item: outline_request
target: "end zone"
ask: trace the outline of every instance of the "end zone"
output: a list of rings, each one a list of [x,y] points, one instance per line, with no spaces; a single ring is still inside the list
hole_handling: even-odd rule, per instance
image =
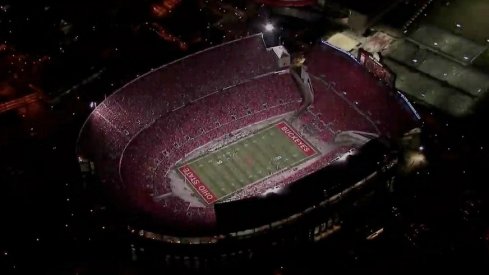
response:
[[[280,129],[290,140],[294,142],[297,146],[305,155],[309,157],[316,154],[316,150],[297,134],[293,128],[289,126],[286,122],[283,121],[277,124],[276,123],[276,127]]]
[[[187,165],[182,166],[178,168],[179,171],[185,179],[186,180],[192,184],[190,184],[194,189],[206,202],[206,203],[211,204],[217,200],[217,198],[202,181],[192,169]]]

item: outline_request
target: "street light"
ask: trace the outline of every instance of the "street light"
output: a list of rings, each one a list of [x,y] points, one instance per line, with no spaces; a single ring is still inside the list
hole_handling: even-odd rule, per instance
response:
[[[272,32],[274,29],[275,28],[273,24],[269,23],[266,23],[265,26],[265,30],[269,32]]]

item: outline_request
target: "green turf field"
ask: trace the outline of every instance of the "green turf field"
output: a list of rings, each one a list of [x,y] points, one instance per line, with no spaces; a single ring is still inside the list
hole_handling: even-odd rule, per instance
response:
[[[210,153],[201,156],[182,165],[178,169],[184,178],[207,203],[212,203],[235,192],[248,185],[257,182],[282,170],[293,167],[315,155],[317,151],[303,138],[298,136],[292,128],[283,121],[258,131],[251,135]],[[290,131],[284,132],[282,127],[287,127]],[[208,193],[213,194],[205,197]]]

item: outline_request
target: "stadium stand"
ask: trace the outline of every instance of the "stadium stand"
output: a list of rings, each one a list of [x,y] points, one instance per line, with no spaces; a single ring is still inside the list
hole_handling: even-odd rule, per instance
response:
[[[294,178],[293,182],[282,189],[279,194],[273,193],[259,197],[254,197],[222,203],[217,203],[215,207],[216,217],[218,225],[224,232],[241,230],[255,226],[270,223],[279,219],[283,219],[296,213],[300,213],[312,205],[316,205],[328,198],[330,194],[334,194],[343,190],[350,184],[359,182],[368,177],[370,173],[379,169],[385,154],[388,150],[388,143],[381,140],[372,140],[358,151],[347,158],[329,165],[313,174],[301,174],[300,177]],[[246,219],[235,219],[236,215],[238,217],[246,217]]]
[[[167,174],[169,169],[175,166],[175,163],[197,148],[217,138],[225,135],[251,124],[259,122],[278,115],[296,110],[301,102],[301,96],[294,81],[287,71],[286,71],[257,77],[242,84],[228,88],[208,96],[193,101],[184,108],[177,109],[169,115],[158,120],[150,127],[141,132],[126,148],[121,159],[120,173],[122,181],[130,188],[138,189],[146,183],[153,182],[147,188],[158,192],[171,193],[170,183]],[[187,213],[171,216],[177,218],[188,219],[187,224],[196,223],[196,214],[199,208],[183,207],[179,210]],[[168,217],[167,209],[157,207],[154,214]],[[213,220],[201,221],[212,224]],[[171,224],[175,222],[167,219]]]
[[[277,66],[272,52],[268,52],[260,35],[254,35],[211,48],[176,61],[140,77],[118,90],[99,105],[86,121],[83,129],[91,130],[81,131],[78,144],[79,152],[89,152],[96,154],[93,159],[102,159],[104,154],[108,153],[118,157],[127,143],[140,131],[168,112],[183,107],[185,104],[223,88],[235,85],[244,80],[276,70]],[[98,170],[103,170],[110,166],[100,162],[95,162]],[[88,149],[100,146],[106,147],[95,150]],[[93,135],[98,131],[104,131],[99,135]]]
[[[291,71],[278,68],[274,52],[266,48],[261,35],[255,35],[220,45],[173,62],[138,78],[114,93],[96,107],[85,123],[80,133],[77,149],[80,159],[94,161],[96,174],[100,177],[100,181],[118,197],[120,204],[137,213],[142,221],[165,227],[166,239],[175,240],[169,236],[205,236],[214,239],[219,221],[214,205],[197,205],[198,195],[189,191],[195,199],[184,198],[176,194],[169,173],[177,173],[174,167],[198,150],[208,150],[216,140],[230,141],[236,133],[243,133],[246,127],[289,114],[288,118],[296,124],[298,132],[311,136],[324,144],[330,145],[338,133],[349,131],[359,131],[388,136],[397,136],[414,127],[412,113],[396,93],[371,76],[360,64],[346,54],[324,44],[313,49],[307,61],[307,69],[311,77],[303,70],[300,76],[307,76],[307,83],[313,87],[305,89]],[[311,175],[358,148],[334,144],[330,149],[321,151],[300,165],[259,181],[229,195],[218,208],[244,204],[259,199],[252,199],[280,189],[287,194],[289,185]],[[258,205],[264,205],[278,200],[271,196],[262,196],[275,199],[259,201]],[[226,225],[222,228],[241,228],[246,225]],[[279,217],[292,213],[284,208]],[[293,209],[297,211],[304,204],[297,204]],[[261,220],[249,226],[258,224]]]
[[[390,88],[370,74],[365,68],[349,55],[334,48],[326,43],[321,43],[314,48],[308,55],[306,64],[311,77],[317,81],[324,81],[328,83],[337,91],[343,94],[345,98],[367,114],[372,121],[374,121],[386,136],[393,136],[404,128],[406,123],[414,127],[412,117],[406,117],[406,111],[401,108],[393,110],[392,106],[403,106],[407,103],[400,101],[399,97]],[[328,62],[315,62],[318,60],[323,60]],[[317,85],[314,85],[315,90]]]

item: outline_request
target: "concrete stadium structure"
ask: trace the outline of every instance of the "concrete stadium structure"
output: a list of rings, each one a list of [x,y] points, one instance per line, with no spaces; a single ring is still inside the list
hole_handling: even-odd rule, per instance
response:
[[[317,44],[306,57],[306,62],[298,67],[284,67],[283,59],[288,57],[286,51],[266,48],[262,36],[258,34],[210,48],[158,68],[134,80],[118,90],[98,105],[87,119],[80,132],[77,151],[83,171],[94,174],[117,204],[130,215],[128,230],[142,240],[180,246],[211,245],[237,243],[270,233],[274,238],[299,223],[303,224],[302,234],[311,240],[318,240],[340,227],[341,220],[331,207],[340,203],[351,203],[350,194],[371,188],[386,178],[386,172],[398,162],[391,146],[405,133],[419,126],[417,113],[402,94],[374,78],[354,57],[323,42]],[[224,199],[209,204],[205,203],[176,170],[182,163],[238,140],[279,121],[285,121],[305,140],[311,143],[319,152],[311,158],[297,166],[277,172],[271,176],[240,189]]]

